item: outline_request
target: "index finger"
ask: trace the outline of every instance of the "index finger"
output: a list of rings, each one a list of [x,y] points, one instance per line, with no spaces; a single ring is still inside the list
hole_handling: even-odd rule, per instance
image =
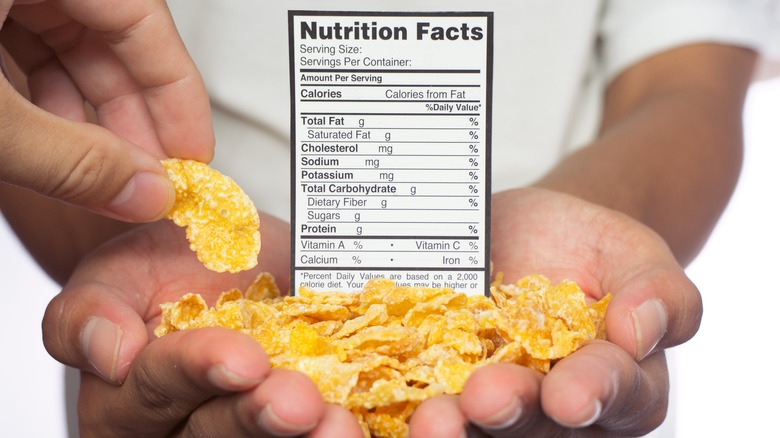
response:
[[[141,88],[161,142],[169,155],[207,162],[212,158],[214,140],[208,96],[201,76],[182,41],[166,3],[162,0],[141,0],[128,2],[120,0],[59,0],[55,3],[62,11],[84,25],[101,33],[107,44],[123,63]]]

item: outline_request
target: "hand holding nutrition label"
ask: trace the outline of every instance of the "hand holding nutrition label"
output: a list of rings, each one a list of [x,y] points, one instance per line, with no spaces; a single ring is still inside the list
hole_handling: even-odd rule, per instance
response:
[[[417,14],[290,11],[291,88],[292,96],[292,248],[293,290],[303,284],[318,291],[359,290],[369,278],[388,277],[400,285],[447,287],[473,294],[486,294],[489,281],[490,128],[492,14],[486,13],[429,13]]]

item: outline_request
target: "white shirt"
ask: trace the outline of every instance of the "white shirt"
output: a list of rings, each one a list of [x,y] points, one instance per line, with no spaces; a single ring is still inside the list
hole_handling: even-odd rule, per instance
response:
[[[588,0],[496,0],[474,1],[347,0],[241,1],[173,0],[169,3],[186,44],[204,77],[214,105],[217,148],[214,166],[234,178],[250,195],[260,209],[284,218],[289,218],[289,133],[290,129],[287,14],[290,9],[425,11],[481,10],[494,12],[493,188],[497,191],[530,183],[553,167],[567,152],[592,140],[600,118],[602,92],[609,80],[634,63],[663,50],[684,44],[707,41],[759,48],[767,31],[775,0],[620,0],[610,1]]]

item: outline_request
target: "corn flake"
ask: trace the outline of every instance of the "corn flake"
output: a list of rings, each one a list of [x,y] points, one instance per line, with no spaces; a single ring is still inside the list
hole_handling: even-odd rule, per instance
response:
[[[256,266],[260,247],[259,216],[251,200],[232,179],[221,174],[206,164],[193,160],[167,159],[162,161],[173,184],[176,192],[176,200],[172,209],[167,216],[177,224],[186,228],[186,235],[192,250],[196,252],[197,257],[208,269],[218,272],[239,272]]]

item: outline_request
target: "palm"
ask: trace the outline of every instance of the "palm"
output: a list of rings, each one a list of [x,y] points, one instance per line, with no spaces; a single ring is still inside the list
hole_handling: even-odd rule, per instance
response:
[[[110,290],[111,294],[126,300],[132,297],[130,303],[146,325],[150,334],[159,322],[159,304],[177,300],[184,294],[189,292],[201,294],[212,305],[219,293],[233,288],[244,289],[261,270],[271,272],[279,281],[280,290],[287,291],[289,231],[287,224],[270,217],[264,217],[262,221],[263,248],[258,268],[238,274],[215,273],[207,270],[190,250],[182,229],[167,221],[151,224],[128,233],[98,250],[75,273],[65,290],[101,290],[100,294],[105,294]]]
[[[519,189],[496,194],[493,199],[492,256],[496,271],[504,272],[506,280],[513,281],[523,275],[537,273],[549,276],[553,282],[568,279],[578,282],[591,296],[598,298],[607,292],[615,292],[618,285],[614,282],[629,272],[663,261],[665,266],[676,267],[675,262],[662,239],[649,229],[619,213],[575,198],[557,193],[530,189]]]
[[[190,250],[182,229],[165,220],[129,232],[105,245],[84,260],[62,292],[49,306],[44,322],[44,340],[51,354],[63,362],[91,372],[82,372],[79,398],[80,426],[85,434],[128,436],[168,436],[199,429],[203,435],[250,436],[309,433],[313,436],[333,436],[334,429],[343,431],[342,436],[358,436],[361,432],[353,416],[343,408],[325,405],[315,384],[304,374],[271,368],[266,354],[253,338],[228,329],[212,328],[174,333],[153,341],[152,331],[159,323],[159,303],[176,300],[186,292],[199,293],[212,303],[221,291],[248,286],[261,269],[280,279],[280,288],[286,291],[289,266],[289,227],[285,222],[261,215],[263,249],[257,269],[239,274],[216,273],[206,270]],[[164,415],[160,415],[160,400],[166,401]],[[117,417],[116,412],[128,413]]]
[[[414,433],[429,436],[450,436],[446,434],[432,435],[441,422],[458,425],[471,421],[485,426],[488,435],[500,437],[527,433],[543,435],[558,433],[563,425],[580,427],[593,424],[582,432],[606,436],[611,434],[642,433],[657,425],[658,413],[665,410],[669,376],[663,354],[655,354],[656,344],[638,337],[634,311],[645,302],[663,302],[669,311],[668,328],[658,345],[665,347],[683,342],[694,334],[701,316],[699,293],[686,277],[662,239],[647,227],[622,214],[563,194],[533,189],[516,189],[493,196],[491,250],[494,272],[503,272],[505,283],[532,273],[547,275],[553,282],[569,279],[576,281],[591,298],[599,298],[608,292],[614,295],[606,316],[608,342],[593,342],[559,362],[548,375],[542,376],[515,365],[495,365],[480,369],[469,378],[459,399],[436,398],[423,403],[413,417],[411,426]],[[522,416],[495,416],[514,404],[522,405]],[[621,407],[632,410],[633,415],[627,415]],[[676,318],[680,310],[687,318]]]

